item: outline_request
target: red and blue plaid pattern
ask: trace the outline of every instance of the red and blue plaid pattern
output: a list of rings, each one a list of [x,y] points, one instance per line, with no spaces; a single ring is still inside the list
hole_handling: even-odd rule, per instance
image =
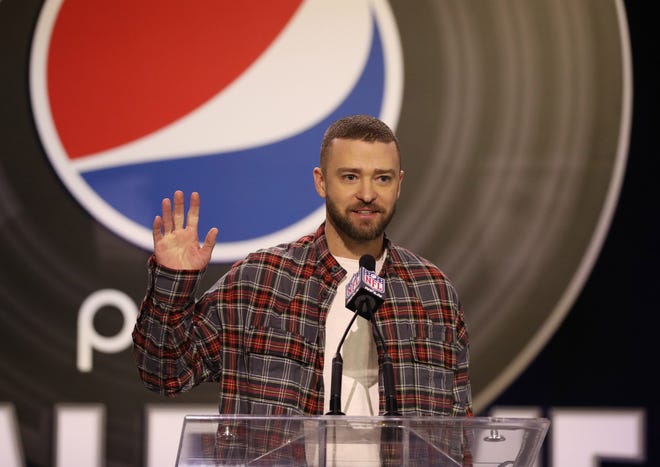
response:
[[[324,387],[323,382],[325,319],[339,282],[346,274],[328,250],[324,228],[322,224],[316,232],[289,244],[258,251],[238,262],[209,290],[196,301],[195,294],[203,271],[177,271],[158,266],[152,256],[149,262],[149,284],[133,334],[135,359],[139,373],[147,388],[169,396],[185,391],[204,381],[219,382],[220,413],[263,415],[321,415],[323,408]],[[394,365],[399,412],[404,415],[472,416],[469,364],[468,339],[463,313],[455,289],[444,274],[431,263],[386,239],[387,257],[381,273],[386,282],[386,298],[375,315]],[[381,379],[380,412],[385,411]],[[383,348],[378,344],[379,360],[383,358]]]

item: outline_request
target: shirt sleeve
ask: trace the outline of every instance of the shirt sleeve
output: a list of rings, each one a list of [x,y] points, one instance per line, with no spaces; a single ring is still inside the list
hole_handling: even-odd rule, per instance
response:
[[[471,387],[469,375],[469,341],[462,308],[459,303],[456,324],[456,336],[458,345],[457,360],[453,391],[454,395],[454,404],[452,416],[473,416],[471,392]]]
[[[133,353],[139,375],[147,388],[167,396],[172,396],[190,389],[203,381],[210,380],[220,370],[220,325],[214,317],[213,300],[207,295],[196,301],[195,296],[203,271],[174,270],[158,265],[152,255],[148,264],[148,285],[133,332]]]

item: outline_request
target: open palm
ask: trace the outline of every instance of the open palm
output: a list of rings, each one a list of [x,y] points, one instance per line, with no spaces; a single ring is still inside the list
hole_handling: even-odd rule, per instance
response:
[[[193,192],[190,198],[190,206],[186,217],[184,213],[184,195],[182,191],[175,191],[173,198],[173,207],[170,198],[162,199],[162,216],[156,216],[153,223],[154,253],[158,264],[173,269],[200,270],[205,268],[209,263],[218,232],[217,228],[210,229],[205,238],[204,243],[200,245],[198,234],[198,227],[200,203],[199,193]]]

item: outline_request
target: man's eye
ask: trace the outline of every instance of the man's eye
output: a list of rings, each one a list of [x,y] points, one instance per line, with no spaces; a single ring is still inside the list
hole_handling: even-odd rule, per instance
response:
[[[349,181],[353,181],[357,179],[357,177],[355,175],[351,174],[345,174],[344,177],[345,180]]]
[[[379,176],[378,179],[380,182],[385,183],[389,182],[391,179],[391,177],[386,175],[382,175],[384,176]]]

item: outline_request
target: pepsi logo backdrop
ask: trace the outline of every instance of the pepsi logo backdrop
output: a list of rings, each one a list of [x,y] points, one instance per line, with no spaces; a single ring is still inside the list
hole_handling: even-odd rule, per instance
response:
[[[31,466],[58,465],[58,453],[65,452],[58,430],[66,407],[94,407],[101,416],[100,451],[107,465],[145,465],[154,460],[147,407],[215,404],[217,388],[211,383],[171,401],[147,392],[138,379],[130,351],[130,328],[146,286],[145,266],[151,247],[150,225],[162,199],[177,189],[202,193],[202,231],[217,225],[221,231],[204,285],[210,286],[232,261],[257,248],[296,238],[316,227],[323,219],[323,202],[314,192],[312,177],[323,132],[331,121],[346,114],[369,113],[385,119],[399,133],[406,179],[389,237],[435,261],[453,279],[460,293],[470,326],[474,403],[480,416],[499,404],[537,406],[544,416],[555,406],[642,409],[647,437],[656,432],[657,402],[642,382],[649,328],[639,324],[647,310],[658,309],[651,291],[656,281],[658,218],[638,206],[653,196],[644,154],[652,151],[648,134],[650,68],[643,68],[646,17],[639,6],[616,1],[462,2],[443,0],[411,2],[378,0],[239,2],[116,2],[1,0],[0,7],[2,62],[0,196],[0,319],[0,447]],[[652,443],[644,443],[644,461],[658,460]]]
[[[402,56],[396,27],[390,8],[383,2],[280,1],[257,6],[249,3],[209,1],[182,8],[180,2],[120,2],[102,6],[70,0],[45,2],[40,14],[31,51],[30,76],[32,103],[40,136],[57,174],[77,200],[102,224],[138,247],[151,247],[152,199],[162,199],[179,187],[188,192],[198,190],[205,201],[204,232],[218,219],[222,219],[223,233],[215,260],[234,261],[259,246],[302,236],[324,219],[323,200],[314,194],[309,175],[316,163],[319,144],[327,124],[345,114],[373,113],[395,126],[399,113],[402,90]]]

